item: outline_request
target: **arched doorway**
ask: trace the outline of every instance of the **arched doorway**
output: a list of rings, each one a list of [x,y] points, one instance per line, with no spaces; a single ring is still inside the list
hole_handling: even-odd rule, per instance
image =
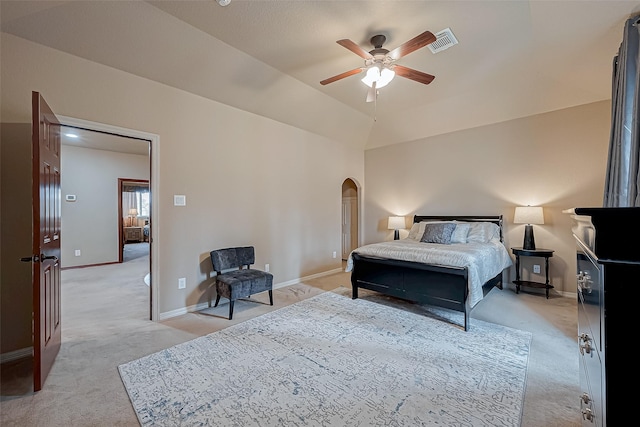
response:
[[[358,228],[359,220],[358,186],[352,179],[348,178],[342,183],[342,234],[341,238],[342,244],[342,260],[346,261],[351,251],[359,246],[359,232]]]

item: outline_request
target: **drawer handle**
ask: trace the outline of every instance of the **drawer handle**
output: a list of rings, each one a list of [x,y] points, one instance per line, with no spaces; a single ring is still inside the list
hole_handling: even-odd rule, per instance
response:
[[[594,415],[591,409],[589,408],[584,408],[586,409],[582,409],[581,413],[582,411],[583,420],[585,420],[589,421],[593,423],[594,421]]]
[[[583,290],[588,292],[586,293],[591,293],[592,289],[591,283],[592,284],[593,282],[591,281],[591,277],[588,272],[582,272],[581,270],[577,276],[577,282],[578,288],[581,292]]]
[[[591,353],[592,348],[591,344],[592,338],[587,335],[589,334],[583,333],[579,336],[579,341],[580,341],[585,344],[579,344],[580,352],[582,355]]]
[[[582,417],[583,415],[583,420],[587,420],[593,423],[595,418],[595,417],[591,408],[592,398],[591,400],[590,396],[585,392],[584,391],[580,398],[580,402]],[[590,407],[583,408],[583,405],[587,405]]]

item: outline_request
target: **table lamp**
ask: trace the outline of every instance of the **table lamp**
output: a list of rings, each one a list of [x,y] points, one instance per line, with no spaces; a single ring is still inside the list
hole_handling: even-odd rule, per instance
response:
[[[536,249],[533,229],[532,224],[544,224],[543,208],[538,206],[527,206],[525,207],[516,207],[513,222],[517,224],[526,224],[523,245],[523,249],[528,250],[534,250]]]
[[[404,229],[406,225],[404,216],[389,216],[388,221],[388,229],[393,230],[394,230],[394,240],[399,240],[399,229]]]
[[[128,210],[129,222],[129,226],[134,226],[134,218],[137,217],[138,213],[137,209],[136,208],[132,208]]]

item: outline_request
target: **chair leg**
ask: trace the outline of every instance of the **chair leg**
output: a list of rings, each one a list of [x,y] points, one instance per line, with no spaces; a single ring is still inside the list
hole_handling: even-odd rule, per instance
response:
[[[218,294],[216,298],[215,304],[214,307],[217,307],[220,300],[220,295]]]
[[[269,290],[268,293],[269,293],[270,305],[273,306],[273,295],[272,290]]]
[[[232,300],[230,300],[229,307],[229,320],[232,320],[233,311],[234,305],[234,301]]]

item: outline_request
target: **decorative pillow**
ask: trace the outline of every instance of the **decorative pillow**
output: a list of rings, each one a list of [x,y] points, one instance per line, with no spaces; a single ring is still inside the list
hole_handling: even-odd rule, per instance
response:
[[[452,221],[433,221],[428,220],[418,223],[414,223],[408,237],[420,242],[425,230],[426,223],[432,224],[441,223],[449,223]]]
[[[424,233],[420,241],[426,243],[451,244],[451,237],[455,228],[456,228],[456,224],[452,223],[426,223]]]
[[[467,237],[470,227],[469,223],[460,223],[454,221],[456,226],[452,234],[451,239],[451,243],[467,243]]]
[[[422,236],[423,236],[426,224],[454,223],[456,226],[452,234],[451,243],[467,243],[467,236],[469,229],[469,224],[456,221],[423,221],[419,223],[414,223],[411,228],[411,229],[407,238],[417,241],[421,241]]]
[[[424,232],[424,223],[414,223],[411,228],[407,237],[409,239],[415,240],[419,240]],[[422,226],[422,234],[418,234],[420,233],[420,229]]]
[[[499,232],[500,230],[497,224],[488,222],[471,222],[469,230],[467,237],[467,243],[485,243],[489,242],[499,236]]]

